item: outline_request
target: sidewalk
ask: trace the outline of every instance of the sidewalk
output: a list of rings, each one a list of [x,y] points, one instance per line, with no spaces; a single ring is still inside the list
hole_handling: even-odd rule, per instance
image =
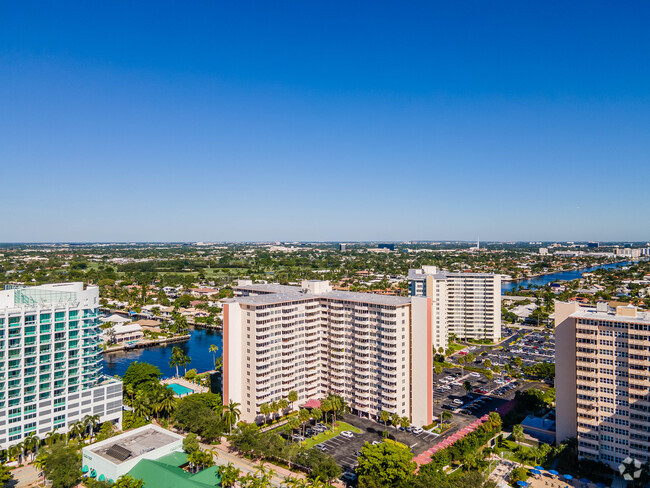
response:
[[[221,444],[217,446],[201,445],[202,449],[214,449],[217,453],[216,465],[225,465],[230,462],[237,468],[241,470],[241,474],[255,473],[261,463],[257,460],[253,461],[249,460],[238,455],[235,450],[231,448],[227,440],[222,440]],[[287,477],[302,479],[307,479],[303,473],[295,473],[285,468],[272,464],[269,462],[264,462],[266,469],[272,469],[275,473],[272,477],[272,485],[279,488]],[[342,483],[336,481],[331,484],[336,487],[345,488]]]

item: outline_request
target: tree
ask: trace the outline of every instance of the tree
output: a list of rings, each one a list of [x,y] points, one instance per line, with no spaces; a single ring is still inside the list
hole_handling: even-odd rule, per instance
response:
[[[136,479],[129,475],[121,475],[117,480],[114,486],[116,488],[144,488],[144,481],[140,479]]]
[[[278,403],[279,408],[281,411],[283,416],[284,414],[285,416],[289,403],[287,399],[283,398]]]
[[[291,408],[292,412],[294,408],[293,406],[294,402],[296,402],[298,398],[298,395],[296,391],[290,391],[288,394],[287,398],[288,400],[291,404]]]
[[[130,385],[134,389],[130,392],[132,396],[135,391],[145,384],[157,383],[162,375],[159,368],[148,363],[141,363],[136,361],[130,364],[125,373],[122,379],[126,392],[127,385]]]
[[[493,379],[493,372],[489,369],[485,371],[484,374],[486,378],[486,379],[491,380]]]
[[[260,405],[260,412],[264,417],[264,423],[266,424],[268,420],[268,416],[270,412],[270,408],[269,404],[265,402]]]
[[[390,418],[390,414],[388,411],[382,410],[384,411],[381,411],[379,416],[381,421],[385,424],[385,427],[387,427],[387,423]]]
[[[331,401],[327,398],[326,398],[321,401],[321,405],[320,408],[324,415],[325,419],[325,423],[327,423],[328,419],[328,414],[332,409]]]
[[[216,353],[218,352],[219,348],[215,344],[211,344],[209,348],[209,352],[212,353],[213,357],[213,364],[216,365]]]
[[[175,367],[176,371],[176,376],[178,379],[179,375],[178,367],[183,364],[183,358],[184,354],[179,347],[173,347],[169,363],[170,366]]]
[[[229,462],[228,464],[219,466],[217,469],[217,472],[221,480],[222,488],[229,488],[233,487],[235,483],[238,479],[240,475],[240,470],[235,467],[233,463]]]
[[[55,443],[55,444],[42,450],[44,459],[44,465],[43,470],[45,478],[52,482],[52,488],[71,488],[79,484],[80,478],[81,462],[75,447],[65,445],[61,443]]]
[[[463,387],[465,391],[466,395],[466,397],[470,390],[471,391],[472,386],[470,382],[466,380],[463,384]]]
[[[183,440],[182,444],[183,446],[183,450],[188,454],[198,451],[200,448],[197,434],[193,433],[189,433]]]
[[[303,437],[304,435],[305,427],[305,423],[309,421],[311,417],[311,416],[310,412],[306,409],[302,408],[304,409],[300,409],[299,414],[299,419],[301,423],[302,427]]]
[[[411,477],[415,469],[416,465],[412,460],[413,456],[409,449],[401,447],[393,443],[383,442],[374,446],[367,444],[361,449],[361,453],[358,459],[358,466],[356,472],[359,477],[359,485],[361,488],[368,487],[380,487],[399,486],[406,483]]]
[[[483,363],[485,367],[489,369],[492,365],[492,361],[489,359],[485,359]]]
[[[399,423],[400,427],[404,428],[405,429],[410,426],[410,419],[407,417],[401,417]]]
[[[232,427],[238,420],[240,418],[241,412],[239,408],[240,404],[235,402],[231,400],[227,407],[224,411],[223,420],[228,424],[229,428],[229,433],[232,433]]]
[[[443,372],[443,368],[441,364],[436,364],[434,367],[434,373],[437,375],[441,375]]]
[[[10,468],[5,464],[0,464],[0,486],[5,486],[12,478],[11,468]],[[41,469],[38,465],[36,469]]]
[[[515,440],[515,441],[520,442],[524,439],[524,432],[523,427],[521,424],[517,424],[512,427],[512,435]]]
[[[323,415],[323,413],[321,409],[319,408],[315,408],[311,410],[311,415],[317,422],[320,421]]]
[[[113,436],[113,429],[112,424],[110,421],[106,421],[101,425],[97,438],[98,441],[105,440]]]

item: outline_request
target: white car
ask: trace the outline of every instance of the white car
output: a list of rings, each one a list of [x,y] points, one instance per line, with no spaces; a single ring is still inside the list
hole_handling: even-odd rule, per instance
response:
[[[347,438],[351,438],[355,436],[354,435],[351,431],[343,431],[339,434],[342,436]]]
[[[449,380],[442,378],[444,379],[440,379],[439,382],[444,384],[449,383]]]
[[[455,379],[455,378],[451,376],[447,376],[443,379],[445,379],[449,381],[454,381]]]
[[[412,433],[417,434],[424,432],[422,427],[413,427],[412,429]]]
[[[454,404],[462,406],[463,404],[463,402],[459,399],[454,399],[453,402]]]
[[[480,377],[480,374],[477,372],[471,372],[470,371],[469,376],[476,377]]]
[[[441,387],[443,390],[451,390],[451,387],[447,385],[445,385]]]

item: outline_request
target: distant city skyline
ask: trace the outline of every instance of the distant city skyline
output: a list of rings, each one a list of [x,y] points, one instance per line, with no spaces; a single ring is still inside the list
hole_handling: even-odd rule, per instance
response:
[[[650,39],[648,2],[499,2],[431,3],[405,6],[402,2],[295,4],[260,2],[188,5],[164,1],[148,3],[5,3],[0,14],[0,242],[383,241],[433,240],[496,241],[647,241],[650,212],[650,64],[645,62]]]

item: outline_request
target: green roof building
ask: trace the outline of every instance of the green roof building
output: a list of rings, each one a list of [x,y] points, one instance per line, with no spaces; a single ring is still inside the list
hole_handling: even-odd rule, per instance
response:
[[[195,474],[189,473],[179,467],[187,463],[187,455],[182,452],[174,452],[157,460],[145,459],[140,460],[135,467],[129,471],[129,475],[134,478],[143,480],[145,488],[212,488],[221,486],[221,481],[217,471],[217,466],[213,466]]]

